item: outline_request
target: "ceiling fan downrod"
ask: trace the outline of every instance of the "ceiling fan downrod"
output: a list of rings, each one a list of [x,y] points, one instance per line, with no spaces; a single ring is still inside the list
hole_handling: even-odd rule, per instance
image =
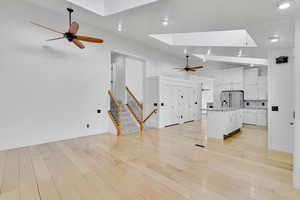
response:
[[[71,22],[72,24],[71,20],[72,22],[72,13],[75,11],[71,8],[67,8],[67,9],[69,13],[69,27],[71,27]]]
[[[186,67],[190,66],[189,65],[189,55],[186,55]]]

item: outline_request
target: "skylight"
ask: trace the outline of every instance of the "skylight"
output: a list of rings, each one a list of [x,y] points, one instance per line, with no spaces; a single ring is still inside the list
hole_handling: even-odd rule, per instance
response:
[[[155,34],[149,35],[156,39],[169,45],[176,46],[200,46],[223,47],[257,47],[256,43],[249,34],[246,30],[231,30],[227,31],[223,31],[205,32],[180,33],[160,34]]]
[[[203,60],[208,61],[212,61],[229,63],[244,64],[250,65],[267,66],[269,65],[269,61],[267,59],[259,58],[243,57],[239,57],[221,56],[209,56],[205,55],[193,54],[194,56],[198,57]]]
[[[127,10],[144,5],[158,1],[159,0],[66,0],[76,5],[91,11],[102,16],[106,16],[110,15]]]

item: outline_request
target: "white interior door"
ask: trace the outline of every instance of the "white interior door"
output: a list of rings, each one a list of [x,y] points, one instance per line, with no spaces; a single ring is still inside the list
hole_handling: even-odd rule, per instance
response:
[[[200,90],[203,88],[199,87],[195,87],[194,89],[193,87],[193,95],[192,108],[193,106],[192,113],[193,113],[192,120],[200,120],[202,116],[201,114],[202,98],[202,94],[201,96],[202,91]]]
[[[170,92],[170,96],[169,100],[170,108],[170,123],[175,124],[177,124],[179,120],[178,119],[178,112],[177,105],[178,101],[177,88],[176,86],[172,86],[169,88]]]
[[[184,113],[183,120],[184,122],[191,121],[192,119],[193,108],[192,105],[193,97],[192,99],[193,93],[192,88],[188,87],[187,87],[185,88],[184,89],[184,99],[183,97],[184,101]]]
[[[184,94],[183,87],[179,87],[178,85],[177,90],[177,111],[178,121],[179,123],[183,123],[185,121],[183,121],[184,119],[183,118],[185,109],[184,104]]]
[[[161,86],[161,90],[160,92],[161,96],[160,101],[160,107],[161,117],[162,127],[167,126],[173,124],[171,123],[170,114],[171,110],[170,101],[170,93],[171,95],[170,89],[170,85],[166,84],[162,84]]]

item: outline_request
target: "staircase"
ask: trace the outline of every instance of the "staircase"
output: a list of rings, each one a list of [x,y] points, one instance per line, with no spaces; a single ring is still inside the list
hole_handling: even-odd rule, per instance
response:
[[[126,134],[138,133],[140,131],[138,126],[127,109],[125,105],[121,104],[120,120],[120,124],[122,128],[122,133],[123,135]]]
[[[138,101],[131,91],[130,91],[128,87],[126,87],[127,95],[127,104],[125,105],[118,101],[114,96],[111,91],[107,91],[110,99],[110,109],[108,112],[108,114],[112,121],[116,129],[116,135],[119,136],[122,134],[124,135],[128,134],[137,133],[141,132],[145,130],[145,122],[154,115],[158,112],[158,109],[154,109],[148,116],[149,117],[144,118],[144,105]],[[149,130],[148,126],[146,129]]]

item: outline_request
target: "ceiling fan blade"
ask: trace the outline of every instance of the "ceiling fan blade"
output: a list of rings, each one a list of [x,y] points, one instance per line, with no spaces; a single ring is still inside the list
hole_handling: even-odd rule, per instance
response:
[[[71,27],[70,25],[69,32],[72,34],[76,34],[78,32],[79,28],[79,24],[78,23],[74,21],[73,23],[72,21]]]
[[[84,49],[85,47],[81,42],[76,39],[75,38],[72,42],[78,47],[81,49]]]
[[[203,68],[203,66],[193,66],[195,67],[190,67],[190,69],[197,69],[195,70]]]
[[[84,36],[80,36],[76,35],[76,39],[79,40],[87,42],[102,43],[104,42],[102,39],[90,37]]]
[[[192,69],[190,68],[188,71],[196,72],[198,70]]]
[[[32,24],[40,27],[51,31],[54,32],[61,34],[65,34],[62,32],[58,31],[51,28],[49,28],[45,26],[38,24],[34,22],[29,22]]]
[[[185,69],[183,68],[179,68],[174,70],[181,71],[185,71]]]
[[[63,39],[66,37],[57,37],[59,38],[55,38],[46,40],[47,41],[51,41]]]
[[[175,69],[185,69],[182,67],[178,67],[176,68],[172,68]]]

